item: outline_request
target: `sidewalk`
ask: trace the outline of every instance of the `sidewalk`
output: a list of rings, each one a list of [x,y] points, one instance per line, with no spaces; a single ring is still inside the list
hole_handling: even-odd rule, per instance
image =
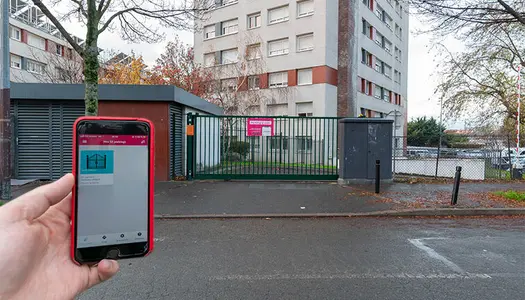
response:
[[[345,214],[387,211],[443,209],[451,208],[450,204],[452,185],[446,184],[409,184],[395,183],[382,186],[382,193],[378,195],[373,193],[374,185],[359,185],[343,187],[333,183],[249,182],[196,181],[192,182],[167,182],[156,185],[155,210],[157,216],[259,215],[286,215]],[[525,208],[525,203],[506,201],[492,197],[491,191],[514,189],[524,190],[523,184],[517,183],[500,184],[484,183],[466,183],[461,185],[458,205],[453,208],[469,209],[474,208]]]

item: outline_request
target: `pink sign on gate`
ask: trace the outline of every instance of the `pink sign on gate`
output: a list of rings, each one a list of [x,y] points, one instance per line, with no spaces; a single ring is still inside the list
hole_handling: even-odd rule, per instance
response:
[[[274,134],[274,119],[272,118],[249,118],[248,117],[246,126],[247,128],[247,136],[273,136]]]

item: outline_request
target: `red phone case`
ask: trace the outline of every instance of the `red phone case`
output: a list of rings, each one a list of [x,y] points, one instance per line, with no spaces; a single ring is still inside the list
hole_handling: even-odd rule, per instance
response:
[[[77,119],[73,124],[72,171],[73,175],[76,176],[77,163],[76,154],[76,148],[77,124],[81,121],[89,120],[102,121],[106,120],[117,121],[138,121],[146,123],[150,126],[150,141],[149,150],[150,154],[149,169],[149,195],[148,199],[149,205],[149,212],[148,221],[149,225],[148,242],[148,251],[145,256],[149,255],[153,251],[154,245],[154,161],[155,163],[154,156],[154,125],[150,120],[143,118],[115,117],[99,117],[85,116]],[[71,258],[75,263],[80,265],[81,263],[75,260],[75,250],[76,230],[75,226],[76,224],[75,220],[76,216],[75,185],[72,190],[71,207],[71,241],[70,254]]]

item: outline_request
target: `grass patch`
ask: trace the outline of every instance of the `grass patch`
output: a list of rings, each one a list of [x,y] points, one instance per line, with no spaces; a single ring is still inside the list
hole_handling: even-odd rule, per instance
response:
[[[521,202],[525,202],[525,191],[519,191],[509,190],[507,191],[502,191],[494,192],[495,195],[506,198],[507,199],[516,201]]]

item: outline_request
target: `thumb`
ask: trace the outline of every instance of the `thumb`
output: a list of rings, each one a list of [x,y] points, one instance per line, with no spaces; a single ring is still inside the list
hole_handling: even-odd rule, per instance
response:
[[[100,283],[109,279],[115,275],[119,270],[119,266],[118,261],[105,259],[101,261],[95,266],[92,266],[89,271],[89,275],[88,286],[85,288],[88,289]]]

